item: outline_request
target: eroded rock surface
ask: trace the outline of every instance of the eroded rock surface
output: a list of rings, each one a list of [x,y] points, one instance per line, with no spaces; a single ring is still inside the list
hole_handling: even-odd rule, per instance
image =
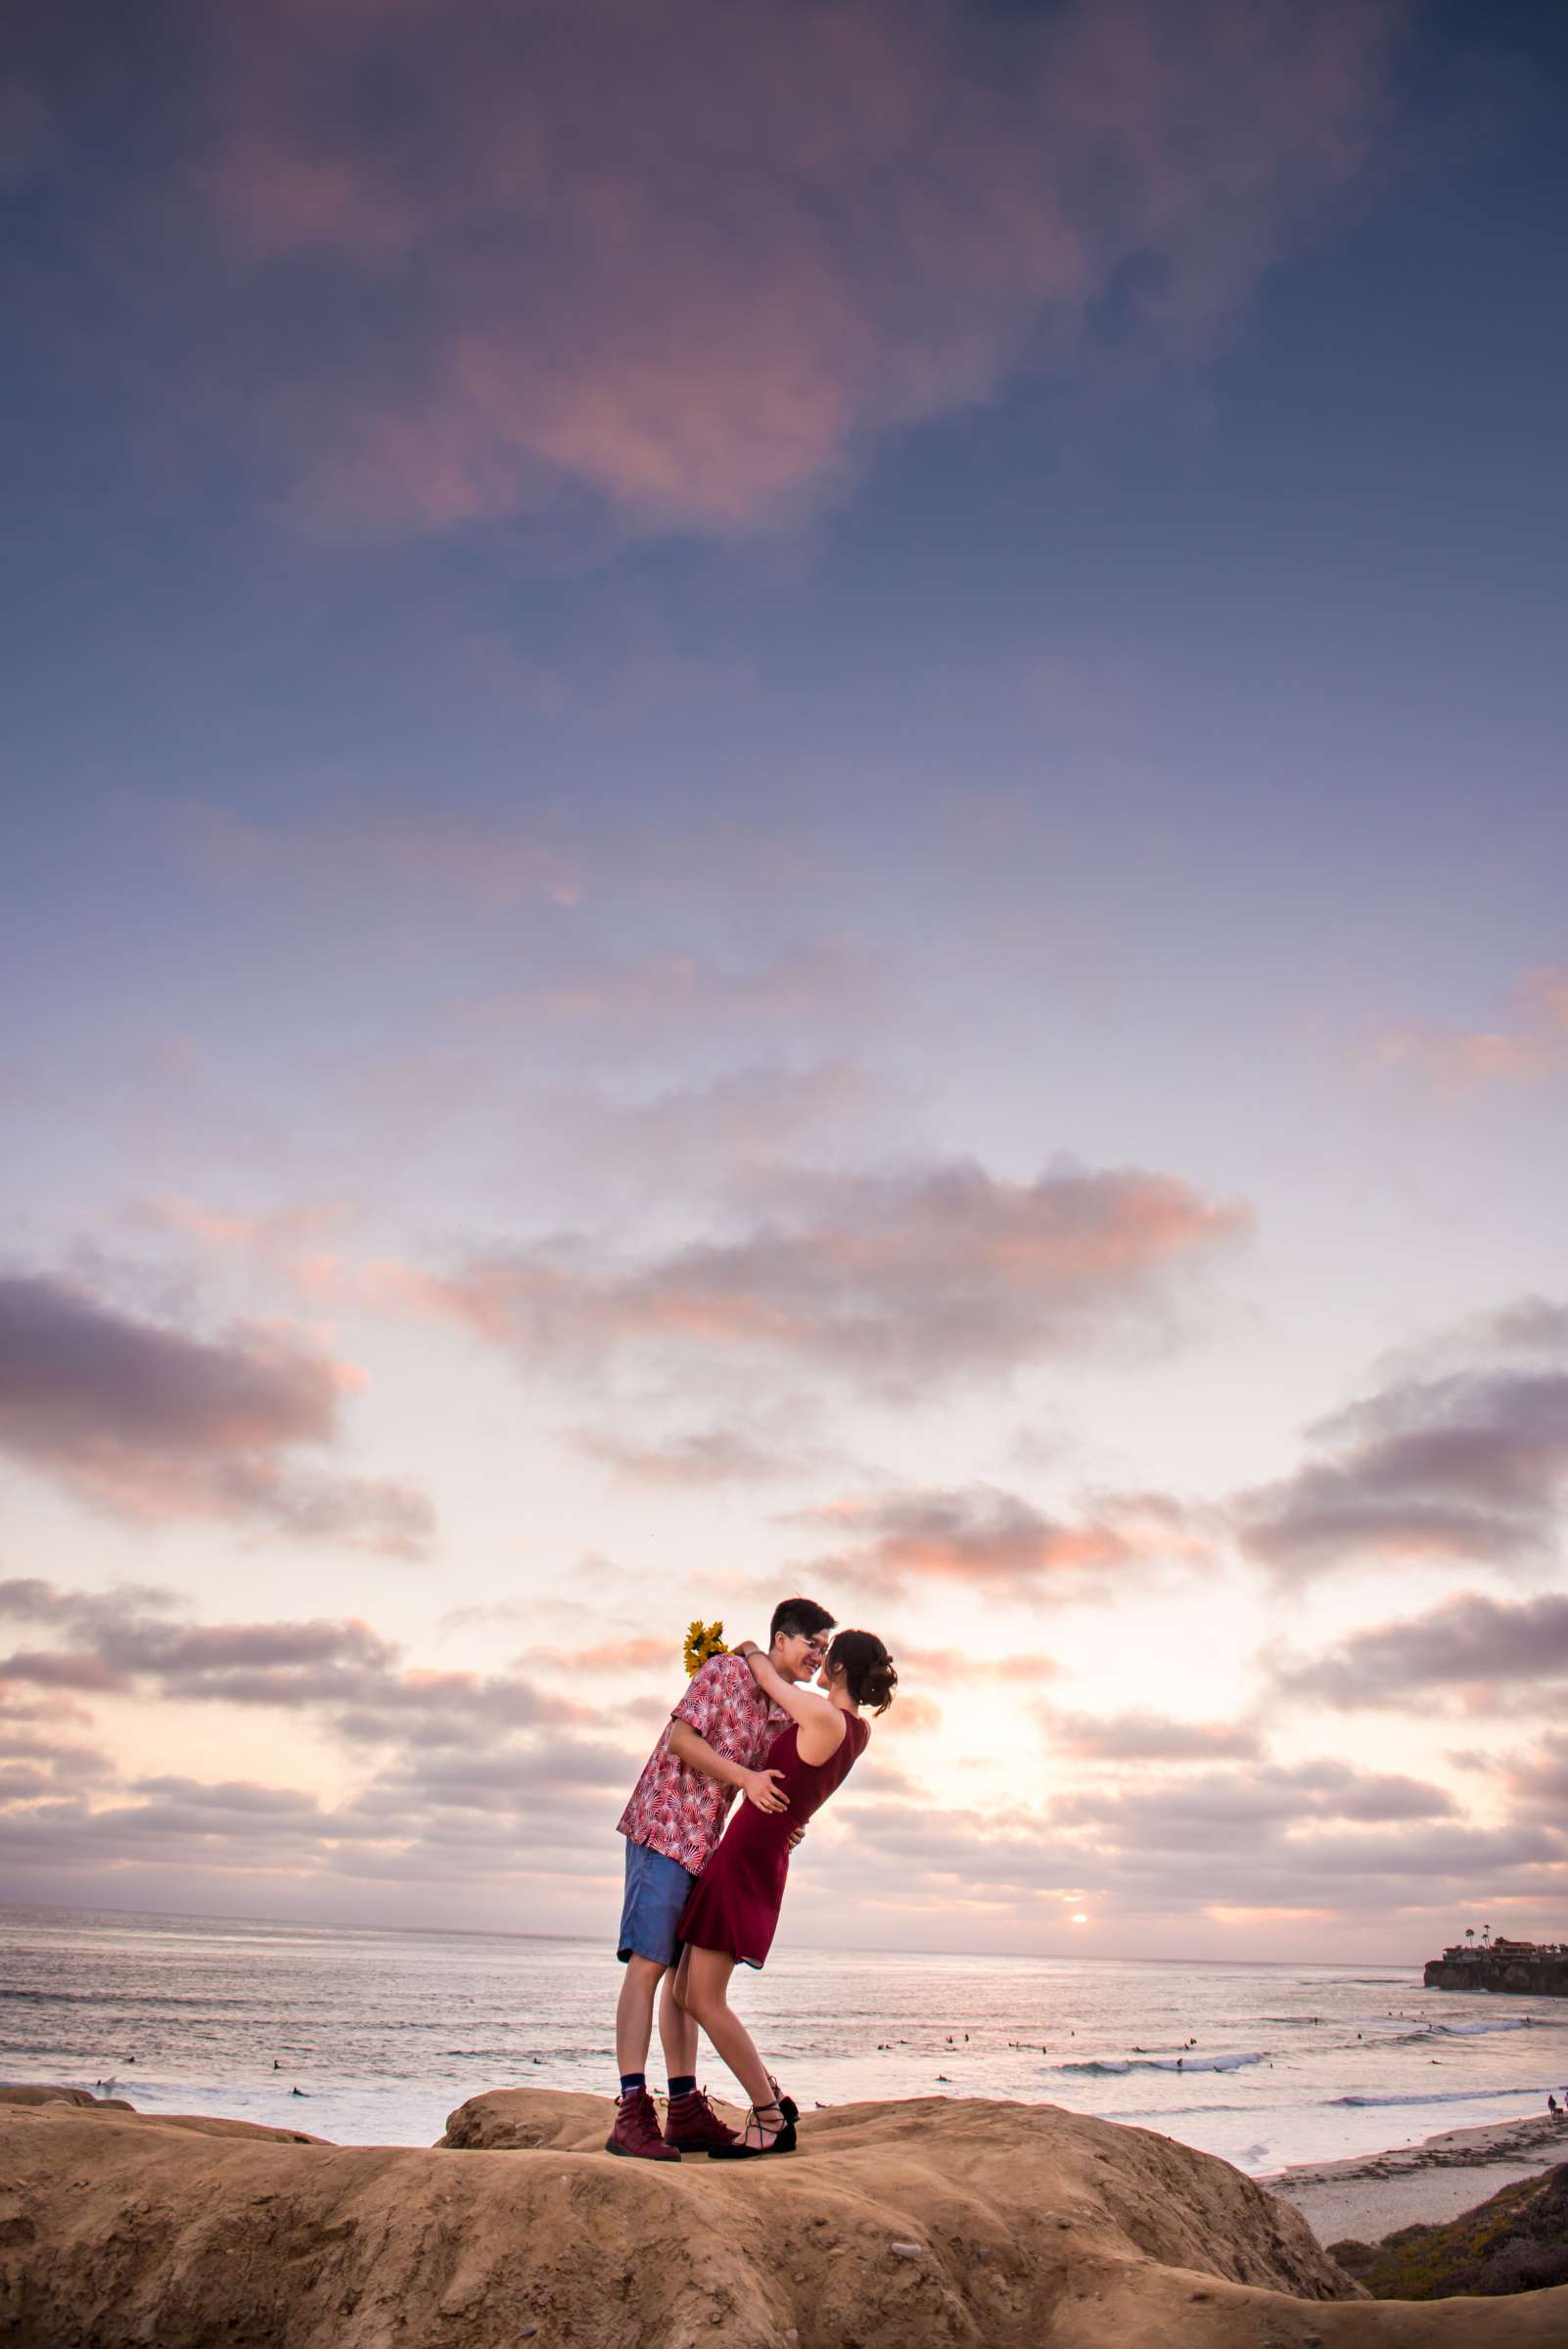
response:
[[[805,2118],[797,2156],[743,2164],[623,2162],[603,2154],[608,2100],[524,2089],[477,2097],[454,2113],[442,2146],[425,2149],[334,2146],[254,2128],[202,2134],[156,2116],[53,2103],[0,2105],[0,2340],[33,2349],[206,2349],[218,2340],[240,2349],[693,2349],[712,2341],[733,2349],[1561,2349],[1568,2336],[1568,2288],[1500,2301],[1417,2305],[1371,2302],[1328,2258],[1296,2214],[1222,2163],[1156,2136],[1040,2106],[932,2099],[840,2107]]]

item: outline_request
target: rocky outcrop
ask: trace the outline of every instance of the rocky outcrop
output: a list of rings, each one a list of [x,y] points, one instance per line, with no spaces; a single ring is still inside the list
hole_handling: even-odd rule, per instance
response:
[[[24,2349],[206,2349],[220,2341],[251,2349],[1475,2349],[1474,2303],[1399,2304],[1369,2300],[1324,2253],[1297,2214],[1223,2163],[1157,2136],[1041,2106],[930,2099],[839,2107],[805,2118],[797,2156],[743,2164],[648,2165],[605,2156],[609,2102],[587,2096],[514,2090],[470,2100],[437,2148],[341,2147],[221,2122],[204,2134],[157,2116],[58,2102],[0,2105],[0,2341]],[[1568,2289],[1488,2304],[1488,2349],[1559,2349],[1568,2332]]]
[[[200,2115],[160,2114],[138,2116],[145,2122],[154,2122],[161,2127],[202,2135],[232,2137],[286,2143],[322,2144],[331,2142],[301,2131],[277,2128],[234,2118]],[[0,2105],[69,2107],[99,2115],[136,2113],[136,2107],[124,2099],[98,2097],[80,2089],[52,2086],[0,2084]]]
[[[1459,2218],[1441,2226],[1412,2226],[1394,2233],[1376,2246],[1351,2242],[1333,2245],[1333,2254],[1375,2297],[1425,2301],[1462,2294],[1486,2298],[1568,2284],[1568,2164],[1561,2164],[1536,2178],[1512,2183]]]
[[[1425,1962],[1423,1978],[1425,1988],[1568,1998],[1568,1955],[1550,1954],[1529,1957],[1487,1951],[1455,1953]]]
[[[82,2108],[131,2110],[135,2108],[126,2100],[99,2097],[82,2089],[54,2085],[32,2084],[0,2084],[0,2101],[30,2105],[64,2104]]]

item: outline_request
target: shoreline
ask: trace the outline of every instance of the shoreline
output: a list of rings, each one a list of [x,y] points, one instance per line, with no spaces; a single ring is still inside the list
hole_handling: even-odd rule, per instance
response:
[[[1448,2131],[1411,2145],[1326,2163],[1301,2164],[1255,2177],[1254,2183],[1297,2209],[1324,2245],[1347,2238],[1374,2243],[1406,2226],[1446,2224],[1508,2185],[1568,2161],[1568,2120],[1543,2113],[1502,2122]]]

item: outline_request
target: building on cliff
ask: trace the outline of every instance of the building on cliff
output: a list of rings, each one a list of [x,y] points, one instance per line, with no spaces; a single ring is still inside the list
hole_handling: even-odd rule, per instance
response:
[[[1423,1976],[1425,1988],[1568,1997],[1568,1943],[1542,1944],[1499,1937],[1480,1946],[1456,1945],[1445,1949],[1441,1957],[1426,1962]]]

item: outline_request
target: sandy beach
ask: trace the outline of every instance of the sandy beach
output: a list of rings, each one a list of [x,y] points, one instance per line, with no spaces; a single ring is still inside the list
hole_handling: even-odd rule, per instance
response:
[[[1407,2147],[1331,2163],[1297,2166],[1260,2177],[1257,2183],[1300,2211],[1324,2245],[1349,2238],[1372,2243],[1407,2225],[1446,2223],[1506,2186],[1568,2160],[1568,2122],[1544,2114],[1519,2120],[1445,2133]]]

